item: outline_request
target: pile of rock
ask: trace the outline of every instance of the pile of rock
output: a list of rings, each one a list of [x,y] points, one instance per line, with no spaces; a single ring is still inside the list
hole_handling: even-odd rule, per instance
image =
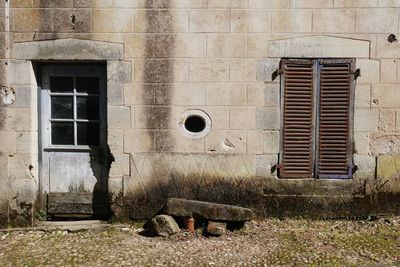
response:
[[[144,228],[152,234],[164,237],[178,233],[180,230],[178,223],[173,218],[182,219],[185,228],[190,232],[194,232],[196,228],[201,228],[201,232],[205,235],[220,236],[224,234],[227,229],[232,230],[239,229],[244,226],[246,221],[250,221],[253,217],[253,213],[251,209],[240,207],[222,204],[200,201],[174,198],[170,198],[167,202],[162,211],[161,210],[162,215],[157,215],[147,222]]]

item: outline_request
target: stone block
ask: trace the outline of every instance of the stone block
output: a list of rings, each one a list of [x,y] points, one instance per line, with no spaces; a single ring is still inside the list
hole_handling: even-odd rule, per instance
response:
[[[257,81],[271,82],[277,79],[279,66],[280,58],[270,58],[266,59],[259,59],[257,63],[256,72],[256,77]]]
[[[288,8],[289,8],[289,0],[271,0],[267,1],[263,0],[249,0],[249,8],[257,8],[264,9],[262,8],[269,9],[278,9],[283,8],[281,9]]]
[[[28,86],[14,86],[13,88],[15,91],[15,99],[14,106],[17,107],[31,107],[34,102],[35,104],[36,98],[36,92],[37,88],[36,87]]]
[[[146,223],[144,227],[145,229],[155,235],[165,237],[178,233],[180,230],[178,225],[172,216],[164,215],[156,215],[156,216]]]
[[[205,141],[205,150],[210,152],[217,153],[246,153],[246,131],[242,130],[212,130],[210,134],[206,136]]]
[[[396,130],[396,111],[394,110],[381,110],[383,109],[379,110],[379,114],[378,131],[385,132],[395,132]]]
[[[14,155],[16,152],[16,133],[13,131],[0,131],[0,153],[6,154],[9,155]]]
[[[267,48],[266,43],[272,38],[268,35],[266,34],[248,34],[247,37],[247,56],[249,57],[260,58],[264,58],[268,56],[267,53]]]
[[[308,10],[304,9],[305,10],[273,10],[271,14],[271,21],[272,25],[271,26],[272,32],[282,33],[283,32],[312,32],[312,10]]]
[[[38,132],[34,131],[36,132],[17,132],[16,135],[16,149],[17,153],[22,154],[37,154],[38,152]]]
[[[160,84],[136,84],[130,83],[128,84],[124,84],[124,104],[127,105],[151,105],[155,104],[155,91],[158,90],[165,90],[162,88],[166,85]]]
[[[260,130],[250,130],[252,131],[247,131],[246,135],[247,139],[246,143],[247,149],[246,153],[249,154],[263,154],[263,132]]]
[[[370,143],[369,133],[367,132],[355,132],[353,133],[354,147],[354,153],[360,155],[368,155],[370,152],[369,145],[370,147],[369,141]]]
[[[169,198],[163,210],[164,213],[174,216],[185,217],[199,217],[207,220],[228,221],[248,221],[253,219],[253,213],[251,209],[235,206],[221,204],[201,201],[183,199],[173,198]]]
[[[264,131],[263,134],[263,152],[266,154],[273,154],[275,155],[279,153],[280,149],[280,132],[278,131]]]
[[[226,59],[191,59],[189,62],[189,82],[224,82],[228,81],[229,77],[229,61]]]
[[[378,7],[400,7],[400,2],[397,0],[378,0]]]
[[[354,160],[354,163],[358,168],[356,172],[353,176],[356,179],[373,179],[375,178],[376,160],[375,156],[365,155],[357,155],[357,154],[353,156]]]
[[[68,38],[66,39],[61,39],[41,41],[29,42],[14,43],[13,50],[13,57],[17,59],[40,60],[61,60],[65,59],[70,60],[88,60],[92,59],[99,60],[120,60],[123,56],[123,44],[86,40]]]
[[[36,81],[35,76],[31,62],[27,61],[17,60],[13,61],[9,61],[9,66],[6,74],[8,83],[13,86],[14,85],[36,85]]]
[[[392,85],[386,85],[383,84],[379,85],[373,85],[372,88],[371,99],[372,97],[372,107],[387,108],[399,108],[400,98],[399,90],[398,86],[394,84]]]
[[[4,32],[5,30],[5,9],[1,8],[0,11],[0,32]]]
[[[194,84],[181,83],[177,84],[166,84],[158,86],[155,92],[155,105],[172,105],[177,106],[200,105],[205,105],[206,95],[206,84]]]
[[[399,131],[400,131],[400,111],[399,109],[396,113],[396,130]]]
[[[379,119],[379,111],[374,109],[369,109],[365,108],[361,109],[360,108],[354,110],[354,129],[355,131],[366,132],[373,132],[377,130],[378,123]]]
[[[3,130],[22,131],[36,131],[37,129],[37,114],[36,110],[33,110],[29,108],[5,108],[4,110],[6,118],[4,123]]]
[[[108,129],[108,132],[107,130],[108,135],[107,139],[110,150],[112,154],[123,154],[124,148],[123,149],[124,143],[124,130],[122,129]]]
[[[124,130],[124,152],[127,153],[153,152],[155,152],[156,146],[155,132],[153,131],[147,130],[127,129],[129,130]]]
[[[14,198],[16,202],[17,207],[17,211],[19,211],[18,209],[32,205],[31,207],[34,205],[38,191],[38,186],[33,179],[20,179],[12,181],[12,187],[14,191],[15,195]],[[32,212],[34,208],[30,208],[29,212]]]
[[[108,61],[107,64],[107,79],[109,83],[124,83],[131,82],[132,76],[132,62],[130,61]]]
[[[397,9],[393,8],[362,8],[356,10],[356,15],[355,32],[360,33],[386,33],[397,32],[398,28],[398,20]]]
[[[126,49],[126,57],[131,58],[159,58],[182,57],[206,57],[206,35],[202,34],[174,34],[170,33],[166,34],[156,34],[133,34],[124,36],[124,40]]]
[[[400,172],[399,168],[400,164],[400,158],[399,154],[393,154],[389,155],[381,155],[377,157],[377,179],[378,187],[380,192],[390,192],[397,193],[400,189]]]
[[[188,138],[179,130],[168,130],[164,131],[156,131],[156,152],[167,152],[188,153],[200,153],[204,152],[204,138],[196,139],[192,139]]]
[[[397,60],[395,59],[381,59],[381,72],[380,76],[381,80],[381,83],[396,83],[397,81]]]
[[[309,57],[319,58],[328,57],[334,57],[343,58],[347,57],[352,58],[369,58],[370,54],[370,42],[368,41],[337,37],[325,36],[308,36],[304,37],[296,37],[285,39],[268,41],[267,45],[268,49],[268,56],[280,58],[283,57],[292,57],[296,58]]]
[[[124,103],[124,98],[123,100],[124,94],[124,89],[123,91],[124,85],[122,84],[114,84],[108,83],[107,86],[107,103],[110,105],[123,105]]]
[[[314,0],[290,0],[290,6],[293,8],[315,8],[315,4],[316,4]],[[318,4],[318,8],[328,8],[333,7],[333,0],[319,0]]]
[[[33,166],[37,166],[37,164],[34,164],[32,161],[31,155],[21,154],[17,154],[9,158],[8,163],[8,167],[9,179],[13,180],[20,179],[31,179],[33,180],[32,170]]]
[[[59,0],[55,2],[56,1],[50,0],[33,0],[33,7],[46,8],[65,8],[72,7],[73,5],[73,0]]]
[[[272,107],[270,108],[261,107],[257,107],[256,112],[256,127],[257,129],[266,130],[279,130],[280,128],[280,110],[277,108]]]
[[[185,111],[185,107],[172,106],[174,107],[168,106],[135,106],[135,128],[148,129],[179,129],[179,122],[181,114]]]
[[[130,158],[129,154],[123,154],[117,155],[113,154],[115,160],[116,161],[112,162],[110,171],[109,176],[112,177],[120,177],[129,175],[129,172]]]
[[[230,25],[229,16],[230,18],[229,10],[190,10],[189,13],[189,31],[192,32],[229,32],[229,23]]]
[[[53,11],[50,9],[29,9],[18,8],[10,10],[10,30],[14,32],[51,32],[52,30]]]
[[[15,8],[29,8],[33,7],[33,3],[32,1],[20,0],[14,0],[10,2],[10,7]],[[0,6],[1,8],[1,4]]]
[[[245,85],[240,83],[228,84],[224,84],[208,84],[206,91],[206,104],[209,105],[221,106],[230,105],[238,106],[242,105],[246,105],[246,89]]]
[[[212,121],[212,129],[219,130],[223,129],[224,130],[230,129],[229,128],[229,108],[225,107],[218,107],[207,106],[204,110],[210,117]]]
[[[167,59],[155,59],[153,60],[135,60],[134,74],[134,78],[135,82],[150,83],[161,83],[184,82],[188,82],[188,63],[186,59],[173,59],[175,60]]]
[[[247,95],[247,104],[253,106],[264,106],[265,90],[265,84],[261,83],[252,83],[246,85]]]
[[[357,80],[357,83],[379,83],[380,81],[380,61],[378,60],[361,59],[357,59],[356,62],[356,68],[360,68],[360,75]]]
[[[276,164],[278,164],[278,156],[276,155],[256,155],[256,160],[255,173],[257,177],[270,178],[275,178],[277,177],[276,168]]]
[[[209,1],[208,3],[208,7],[211,8],[246,8],[247,6],[247,0],[222,0],[218,1]]]
[[[355,11],[351,9],[317,9],[313,11],[313,32],[336,33],[350,33],[354,31],[355,17]]]
[[[92,11],[93,21],[93,32],[99,32],[97,33],[106,32],[132,32],[133,28],[133,18],[134,16],[132,10],[115,9],[111,10],[111,9],[104,10],[96,9]]]
[[[355,108],[370,108],[371,106],[371,86],[368,84],[362,85],[364,84],[356,84],[355,89],[355,105],[354,103]]]
[[[73,6],[76,8],[87,8],[91,7],[100,8],[110,8],[113,6],[113,0],[93,0],[89,1],[85,0],[73,0]],[[116,0],[115,2],[121,0]]]
[[[111,176],[108,180],[108,191],[110,195],[114,198],[118,196],[123,194],[123,178],[119,177],[115,177],[111,178]]]
[[[257,61],[256,59],[232,58],[230,60],[229,76],[229,80],[232,81],[238,82],[247,81],[256,81],[256,73]]]
[[[108,127],[111,128],[130,128],[131,126],[131,112],[130,107],[109,106],[108,107]]]
[[[246,36],[239,34],[208,34],[207,37],[207,57],[242,57],[246,56]]]
[[[235,108],[230,108],[230,129],[235,129],[248,130],[255,129],[256,112],[256,108],[254,107],[233,107]]]
[[[269,107],[279,107],[280,105],[280,86],[277,82],[276,84],[265,84],[264,89],[264,106]]]
[[[149,33],[153,32],[157,33],[178,32],[187,32],[188,27],[187,23],[187,11],[177,9],[173,10],[169,9],[162,9],[160,10],[135,10],[135,32],[142,32]]]
[[[258,32],[270,32],[270,14],[268,10],[231,10],[230,26],[232,32],[241,32],[245,33]]]
[[[72,9],[55,9],[53,19],[53,28],[55,32],[80,32],[78,33],[87,32],[91,32],[92,20],[92,10]]]
[[[345,8],[358,7],[377,7],[377,0],[335,0],[334,3],[334,7],[336,8],[347,7]]]

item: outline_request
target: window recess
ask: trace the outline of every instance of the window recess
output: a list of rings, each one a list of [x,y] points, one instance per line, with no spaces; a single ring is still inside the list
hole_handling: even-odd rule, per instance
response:
[[[311,178],[344,179],[351,178],[353,169],[352,158],[352,137],[354,73],[354,59],[282,59],[280,69],[281,77],[282,111],[281,144],[279,174],[280,178]]]

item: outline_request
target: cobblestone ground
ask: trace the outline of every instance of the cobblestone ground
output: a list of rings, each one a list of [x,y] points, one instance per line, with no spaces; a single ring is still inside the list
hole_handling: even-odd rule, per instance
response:
[[[146,237],[139,234],[141,230],[137,225],[114,225],[106,230],[95,230],[73,233],[58,230],[50,232],[34,231],[17,231],[0,233],[0,266],[288,266],[292,265],[309,266],[321,265],[336,266],[348,265],[361,266],[400,266],[400,216],[375,221],[301,220],[297,219],[253,221],[247,224],[245,228],[234,232],[227,232],[223,237],[203,237],[197,234],[190,234],[184,231],[168,238],[154,237]]]

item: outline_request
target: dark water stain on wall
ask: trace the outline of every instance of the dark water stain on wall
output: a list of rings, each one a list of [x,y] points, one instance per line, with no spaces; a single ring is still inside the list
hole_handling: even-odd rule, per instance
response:
[[[147,34],[145,41],[145,50],[144,75],[143,79],[145,84],[142,90],[145,90],[150,87],[155,90],[155,95],[162,95],[166,96],[163,105],[153,105],[146,109],[146,128],[151,129],[153,134],[152,138],[156,143],[155,147],[157,151],[172,151],[174,144],[174,138],[168,131],[168,127],[171,115],[170,100],[170,96],[174,79],[174,71],[173,66],[174,62],[171,58],[174,56],[175,40],[173,34]],[[146,20],[148,33],[173,33],[172,16],[169,9],[169,0],[146,0]]]

